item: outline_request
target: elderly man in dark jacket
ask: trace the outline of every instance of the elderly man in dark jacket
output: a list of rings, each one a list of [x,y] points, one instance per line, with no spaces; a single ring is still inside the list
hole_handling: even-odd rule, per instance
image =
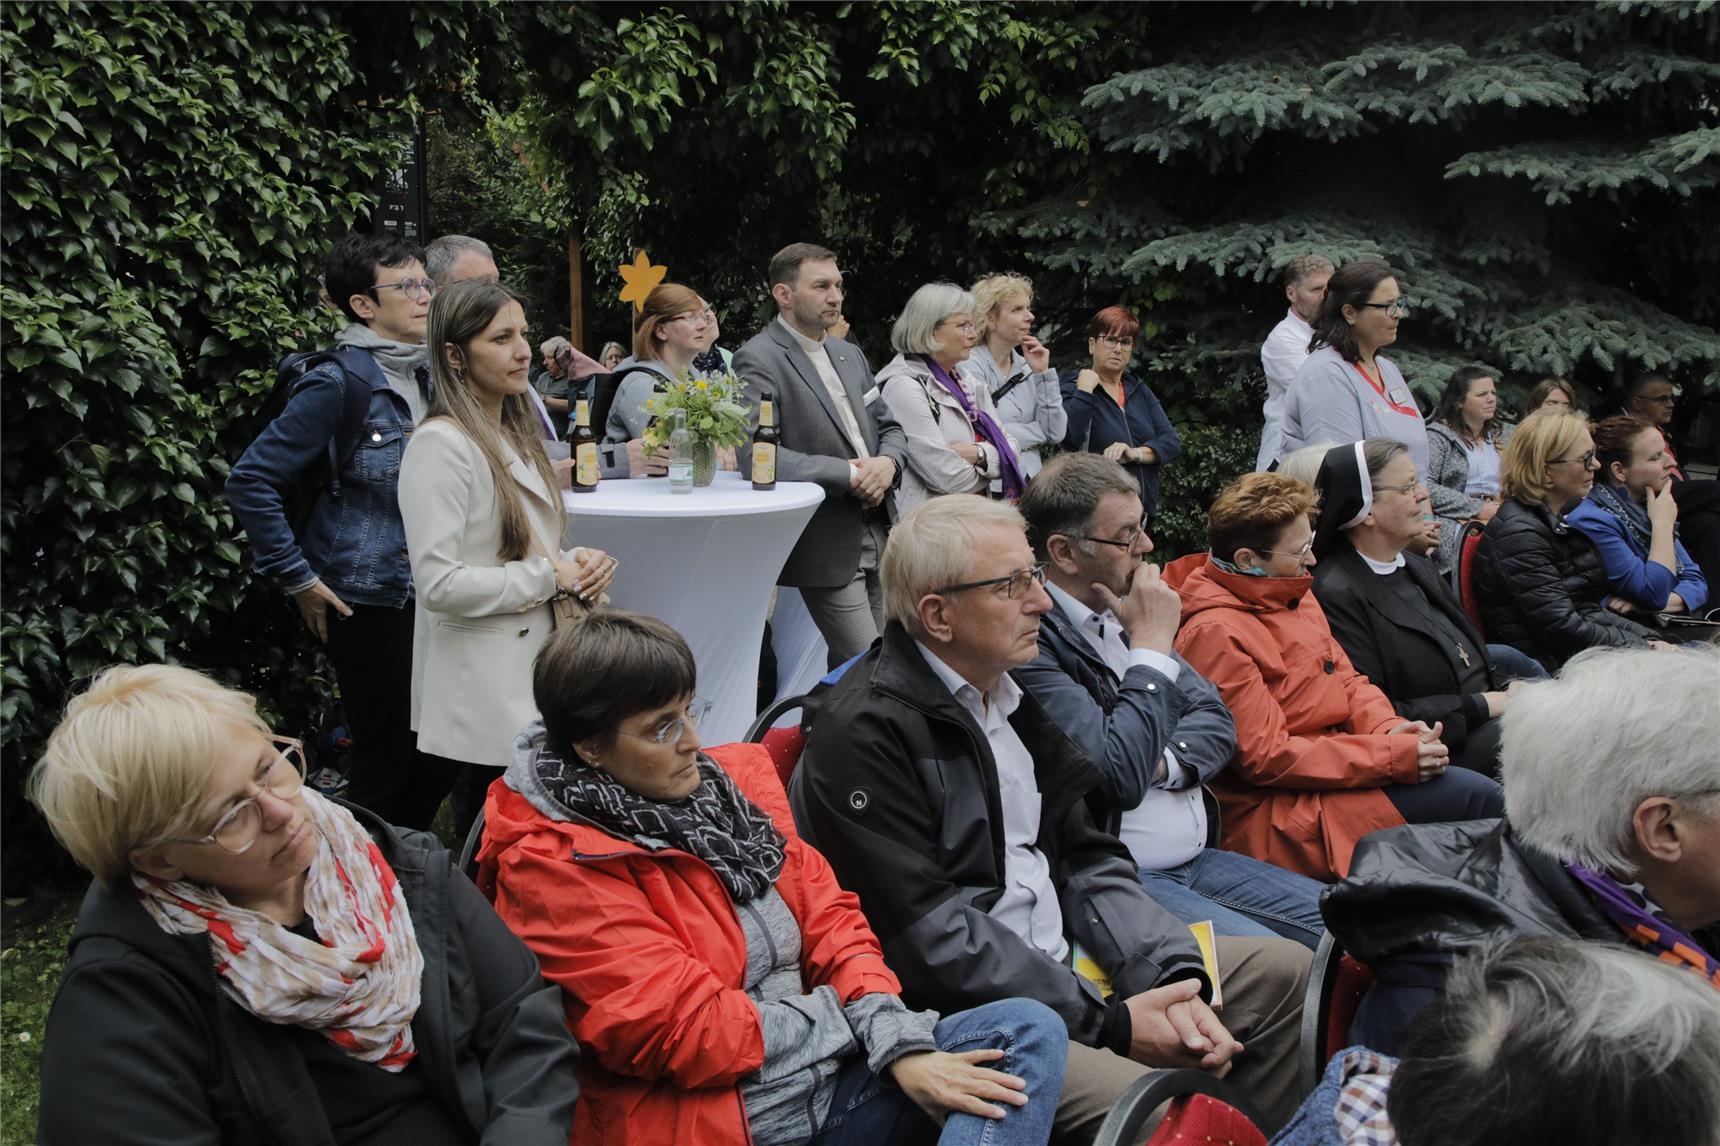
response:
[[[1395,1054],[1405,1025],[1440,994],[1454,959],[1499,937],[1524,933],[1632,945],[1692,970],[1720,989],[1720,774],[1713,747],[1720,742],[1720,649],[1698,650],[1590,650],[1569,662],[1558,680],[1525,684],[1503,716],[1502,771],[1511,819],[1411,826],[1375,832],[1358,845],[1349,876],[1327,892],[1322,907],[1331,930],[1346,951],[1373,970],[1377,981],[1359,1008],[1350,1041]]]
[[[905,517],[892,534],[882,563],[887,624],[883,638],[813,708],[811,738],[791,790],[797,823],[859,899],[912,1005],[954,1010],[1010,996],[1032,997],[1059,1011],[1071,1030],[1070,1065],[1057,1121],[1059,1141],[1089,1140],[1117,1096],[1150,1066],[1193,1066],[1233,1076],[1275,1124],[1295,1108],[1294,1055],[1308,952],[1280,939],[1221,939],[1217,948],[1225,1021],[1208,1009],[1214,987],[1187,927],[1148,898],[1122,843],[1097,827],[1084,797],[1105,780],[1099,768],[1007,674],[1035,656],[1040,616],[1050,607],[1016,510],[982,498],[948,497],[927,501]],[[1111,995],[1073,968],[1088,961]]]
[[[1315,948],[1324,931],[1319,906],[1321,882],[1216,846],[1219,810],[1203,784],[1228,765],[1237,748],[1235,724],[1216,687],[1171,650],[1181,617],[1181,599],[1144,560],[1153,547],[1134,480],[1119,464],[1097,455],[1067,452],[1047,463],[1020,503],[1038,560],[1044,561],[1052,608],[1041,617],[1037,657],[1013,676],[1104,773],[1104,782],[1088,797],[1096,816],[1126,844],[1147,890],[1160,905],[1189,924],[1209,919],[1219,935],[1264,937],[1277,934]]]

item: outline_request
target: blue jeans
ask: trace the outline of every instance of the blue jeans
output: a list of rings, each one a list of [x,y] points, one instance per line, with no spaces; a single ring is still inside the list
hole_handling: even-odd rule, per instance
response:
[[[1549,675],[1541,663],[1512,646],[1500,644],[1486,644],[1486,651],[1502,682],[1518,679],[1533,680],[1547,679]]]
[[[1024,1078],[1029,1102],[1021,1108],[999,1103],[1007,1114],[1000,1121],[966,1114],[951,1114],[942,1130],[891,1080],[873,1073],[862,1054],[842,1068],[827,1118],[808,1146],[877,1146],[880,1142],[910,1146],[990,1146],[1043,1145],[1049,1137],[1063,1084],[1069,1041],[1067,1024],[1048,1007],[1034,1000],[1010,998],[948,1016],[937,1024],[934,1034],[939,1049],[953,1053],[1000,1048],[1005,1056],[984,1066]]]
[[[1171,869],[1140,869],[1139,878],[1153,900],[1186,924],[1210,919],[1217,935],[1267,938],[1280,935],[1315,949],[1325,929],[1318,902],[1324,883],[1244,855],[1206,847],[1190,862]]]

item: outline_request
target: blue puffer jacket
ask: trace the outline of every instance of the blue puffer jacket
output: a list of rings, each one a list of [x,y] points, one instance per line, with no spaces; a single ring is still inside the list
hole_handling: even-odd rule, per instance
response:
[[[341,425],[342,389],[336,366],[318,367],[232,468],[225,489],[236,518],[247,533],[256,573],[275,580],[290,593],[319,580],[349,604],[398,607],[411,597],[411,573],[397,495],[399,465],[414,424],[405,399],[393,391],[380,367],[368,353],[351,356],[368,367],[360,383],[370,386],[370,403],[359,444],[341,470],[339,499],[319,489],[301,536],[295,537],[284,510],[284,495],[322,458]]]

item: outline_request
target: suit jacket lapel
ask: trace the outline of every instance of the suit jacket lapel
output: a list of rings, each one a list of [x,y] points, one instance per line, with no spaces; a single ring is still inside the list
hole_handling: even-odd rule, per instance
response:
[[[857,351],[842,342],[842,349],[832,349],[834,344],[827,342],[827,351],[831,354],[833,366],[847,393],[856,422],[865,441],[867,452],[876,454],[878,445],[875,421],[867,415],[865,395],[873,380],[864,370],[859,369],[860,361]],[[801,359],[806,357],[802,352]]]
[[[541,502],[547,505],[554,505],[549,492],[537,471],[517,456],[510,460],[509,471],[516,483]]]
[[[806,354],[778,320],[772,319],[767,328],[773,341],[781,351],[789,367],[797,374],[820,403],[842,437],[846,440],[847,436],[843,421],[827,388]]]

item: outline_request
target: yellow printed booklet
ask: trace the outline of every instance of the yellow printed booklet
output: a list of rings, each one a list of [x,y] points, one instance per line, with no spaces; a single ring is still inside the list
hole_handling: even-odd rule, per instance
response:
[[[1215,1012],[1222,1009],[1221,983],[1216,953],[1215,935],[1211,921],[1201,921],[1188,925],[1199,947],[1205,969],[1212,985],[1211,1007]],[[1077,943],[1073,949],[1073,965],[1076,972],[1097,986],[1104,996],[1109,997],[1113,992],[1112,985],[1104,971]]]

